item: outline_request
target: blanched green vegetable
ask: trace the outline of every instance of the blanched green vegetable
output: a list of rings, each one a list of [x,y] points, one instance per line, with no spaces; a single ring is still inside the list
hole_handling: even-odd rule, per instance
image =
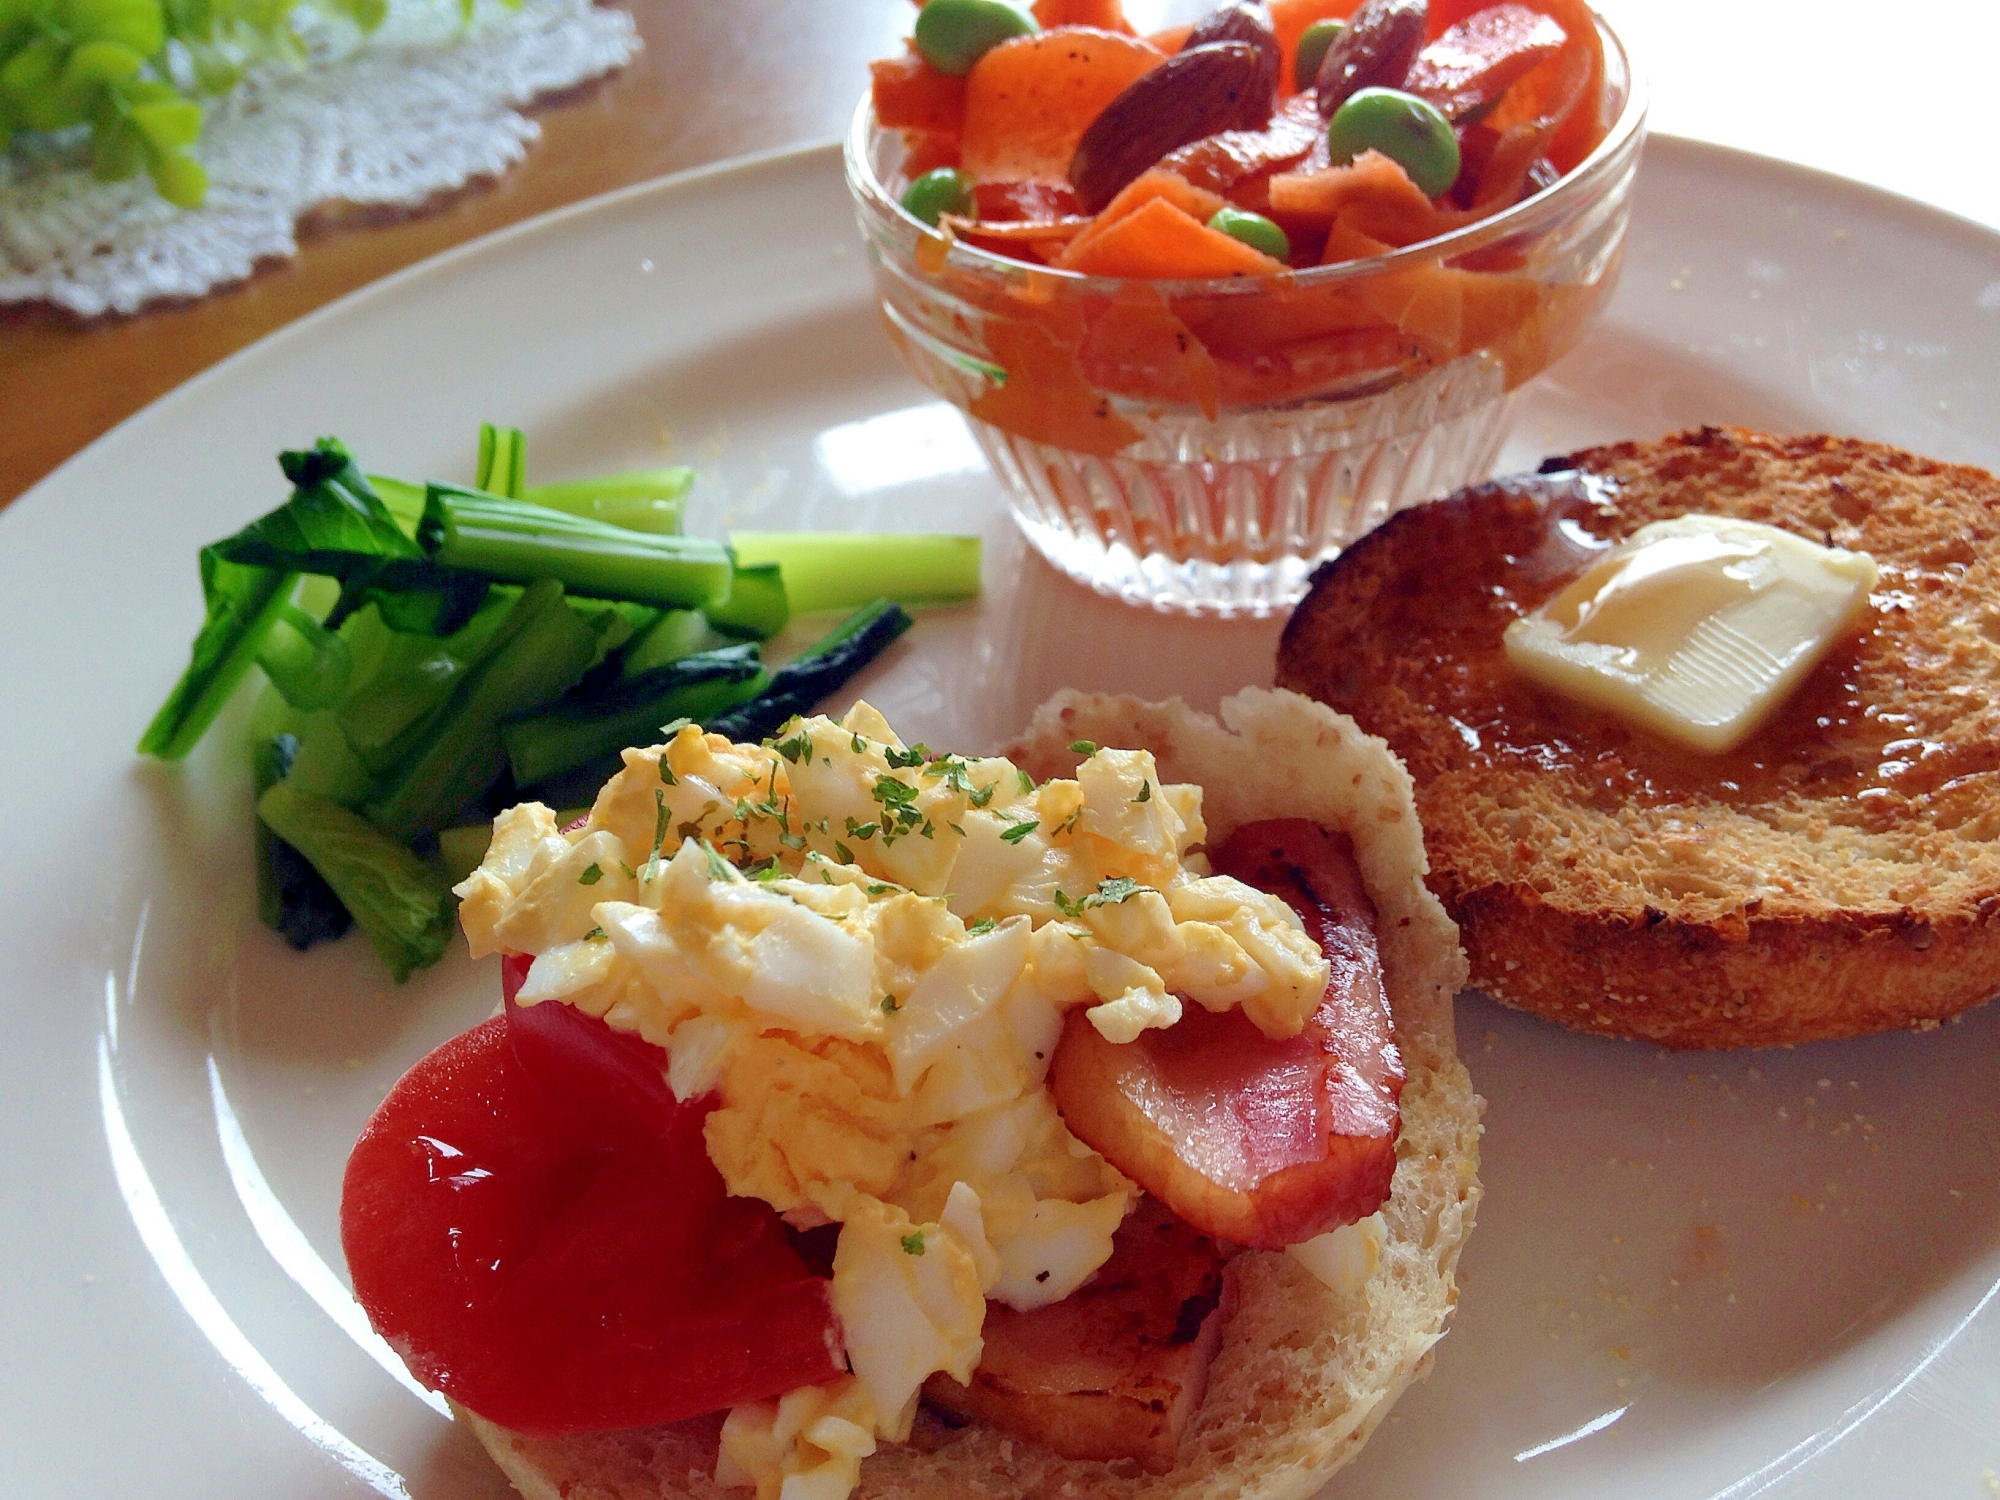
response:
[[[579,593],[673,607],[705,608],[725,601],[730,588],[731,558],[722,544],[705,538],[639,533],[522,501],[435,483],[428,488],[426,510],[417,535],[424,551],[437,564],[523,584],[550,578]]]
[[[981,546],[977,536],[919,534],[736,532],[730,538],[739,566],[777,563],[793,613],[853,608],[878,598],[906,603],[956,601],[976,598],[979,593]]]
[[[489,580],[459,573],[432,563],[337,440],[324,438],[313,449],[280,454],[280,465],[295,488],[286,503],[213,547],[218,557],[232,564],[266,567],[336,579],[342,585],[339,600],[324,622],[330,630],[367,602],[376,602],[406,628],[456,629],[481,603]]]
[[[304,951],[317,942],[339,939],[352,925],[352,916],[314,866],[297,849],[273,833],[261,817],[254,820],[259,920],[282,936],[293,949]],[[288,776],[297,753],[296,737],[286,734],[259,738],[253,749],[253,778],[257,797]]]
[[[723,602],[708,607],[706,614],[710,624],[731,634],[766,639],[779,633],[790,619],[789,590],[776,562],[749,563],[739,560],[734,570],[730,594]]]
[[[492,827],[488,822],[456,826],[439,832],[439,862],[443,868],[445,880],[454,887],[468,877],[483,861],[491,843]]]
[[[685,656],[727,644],[728,640],[712,629],[704,612],[692,610],[666,610],[657,624],[634,639],[622,654],[619,665],[620,677],[631,678]]]
[[[680,533],[684,500],[695,479],[693,468],[671,466],[534,486],[526,486],[526,438],[522,430],[482,424],[474,488],[631,530],[664,535]]]
[[[681,531],[685,499],[695,479],[695,471],[689,467],[669,466],[584,480],[529,486],[521,498],[543,506],[631,530],[662,535],[677,534]]]
[[[344,698],[352,673],[352,655],[345,642],[296,605],[288,603],[281,608],[265,636],[256,660],[276,687],[295,708],[311,710],[336,706]]]
[[[313,449],[280,454],[280,466],[294,487],[289,501],[216,546],[219,554],[234,563],[282,568],[345,580],[377,570],[382,564],[399,561],[422,565],[426,554],[403,530],[339,441],[323,438]]]
[[[447,949],[455,923],[452,898],[440,872],[358,815],[328,799],[296,790],[288,779],[276,782],[257,800],[258,815],[277,836],[307,858],[359,924],[397,981],[404,981],[413,970],[436,962]]]
[[[484,818],[527,788],[555,803],[588,800],[627,744],[656,742],[669,721],[699,721],[742,740],[759,738],[836,690],[911,624],[885,592],[910,599],[965,598],[978,590],[978,538],[763,534],[739,537],[740,557],[719,542],[677,534],[687,471],[665,470],[537,488],[525,484],[525,439],[516,429],[483,429],[479,476],[500,493],[366,475],[335,439],[280,457],[292,490],[285,503],[200,554],[206,613],[188,668],[142,738],[141,751],[173,759],[186,754],[254,663],[270,678],[250,715],[261,917],[297,947],[334,936],[357,919],[398,977],[442,954],[450,926],[443,865],[459,869],[485,845]],[[775,674],[746,636],[766,639],[784,628],[794,608],[839,608],[873,600]],[[647,509],[636,530],[603,519],[629,504]],[[538,493],[575,505],[575,512],[534,503]]]
[[[517,787],[525,788],[574,769],[611,757],[627,746],[655,742],[662,724],[680,718],[703,721],[759,694],[770,682],[755,645],[743,644],[685,656],[649,673],[617,681],[598,693],[576,691],[547,712],[507,723],[500,731]]]
[[[424,726],[422,737],[364,810],[370,822],[394,838],[407,840],[450,824],[460,809],[483,793],[506,768],[499,728],[503,720],[551,704],[587,670],[597,651],[597,633],[567,606],[560,583],[545,578],[526,588],[497,632],[491,651],[456,683],[445,703]]]
[[[480,430],[479,447],[475,473],[475,488],[492,494],[515,499],[522,498],[525,485],[526,449],[525,434],[518,428],[501,428],[489,423],[483,423]]]
[[[287,604],[300,575],[283,569],[229,563],[214,546],[200,553],[200,573],[208,614],[192,648],[190,665],[140,738],[138,752],[171,761],[182,759],[197,743],[254,662],[274,621]]]
[[[766,692],[728,713],[705,720],[704,729],[738,741],[757,741],[768,737],[790,718],[810,711],[886,650],[914,621],[900,606],[880,598],[862,607],[795,659],[774,673]]]

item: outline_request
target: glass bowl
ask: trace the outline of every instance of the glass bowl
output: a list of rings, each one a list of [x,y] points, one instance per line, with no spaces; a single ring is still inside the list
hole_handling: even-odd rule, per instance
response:
[[[1223,616],[1272,614],[1297,601],[1316,565],[1400,509],[1489,475],[1519,387],[1575,344],[1617,278],[1646,106],[1621,44],[1603,22],[1605,138],[1578,167],[1546,191],[1474,225],[1385,255],[1278,275],[1168,282],[1098,277],[1008,259],[929,229],[900,207],[902,137],[879,126],[864,95],[845,144],[846,171],[889,334],[917,379],[964,412],[1027,537],[1055,566],[1099,592],[1165,610]]]

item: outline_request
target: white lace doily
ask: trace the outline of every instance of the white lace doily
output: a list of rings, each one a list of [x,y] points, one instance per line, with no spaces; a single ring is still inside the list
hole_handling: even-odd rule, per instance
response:
[[[517,11],[483,0],[468,27],[450,0],[392,4],[384,26],[364,41],[336,23],[318,23],[306,38],[313,59],[302,68],[270,66],[257,71],[208,117],[196,152],[210,173],[206,202],[199,210],[178,210],[159,198],[147,179],[101,184],[89,174],[87,144],[78,131],[0,150],[0,303],[46,300],[84,316],[133,311],[154,298],[194,296],[249,275],[258,259],[296,254],[295,222],[307,209],[330,201],[411,207],[480,175],[497,174],[520,159],[540,128],[516,110],[539,95],[601,75],[627,62],[640,46],[630,15],[581,0],[525,0]]]

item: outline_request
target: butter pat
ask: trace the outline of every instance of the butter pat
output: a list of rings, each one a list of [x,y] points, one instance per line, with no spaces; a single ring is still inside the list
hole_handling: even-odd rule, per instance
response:
[[[1534,613],[1509,625],[1503,643],[1514,668],[1551,690],[1596,707],[1699,751],[1716,754],[1736,747],[1777,709],[1860,616],[1879,573],[1867,554],[1821,546],[1772,526],[1713,516],[1692,515],[1645,525]]]

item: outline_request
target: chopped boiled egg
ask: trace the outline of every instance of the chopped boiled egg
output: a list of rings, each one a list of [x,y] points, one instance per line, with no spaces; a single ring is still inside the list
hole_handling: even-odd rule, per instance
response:
[[[1334,1292],[1345,1297],[1357,1294],[1379,1266],[1387,1237],[1386,1223],[1379,1212],[1287,1248],[1285,1252]]]
[[[738,745],[684,726],[666,744],[628,751],[582,827],[560,832],[547,809],[531,805],[501,815],[486,861],[459,889],[475,954],[503,948],[534,955],[519,1003],[567,1003],[664,1048],[676,1098],[716,1097],[704,1127],[707,1150],[731,1193],[763,1199],[800,1229],[838,1222],[832,1291],[853,1374],[729,1414],[717,1478],[790,1499],[845,1496],[877,1438],[905,1438],[921,1384],[934,1371],[971,1379],[988,1297],[1027,1310],[1065,1298],[1101,1267],[1139,1189],[1068,1130],[1044,1082],[1067,1012],[1082,1005],[1101,1034],[1117,1042],[1178,1021],[1184,996],[1213,1011],[1239,1006],[1268,1035],[1295,1034],[1324,991],[1327,964],[1285,902],[1208,872],[1195,849],[1205,835],[1199,789],[1162,783],[1149,753],[1097,750],[1071,778],[1038,784],[1006,760],[940,756],[903,744],[865,703],[842,719],[797,719],[767,746]]]
[[[764,1401],[733,1407],[722,1427],[716,1478],[719,1484],[755,1488],[758,1500],[843,1500],[858,1481],[860,1462],[876,1449],[876,1408],[867,1386],[851,1374],[826,1384],[798,1388],[776,1401]]]
[[[970,1380],[980,1353],[984,1303],[977,1258],[958,1231],[939,1222],[915,1223],[901,1208],[864,1198],[851,1205],[838,1239],[833,1268],[832,1305],[840,1318],[851,1368],[874,1401],[880,1431],[897,1442],[908,1436],[920,1388],[927,1375],[943,1370],[962,1383]]]
[[[1080,1204],[1057,1198],[1036,1200],[1020,1228],[1007,1238],[999,1252],[999,1270],[991,1289],[992,1296],[1023,1311],[1057,1302],[1072,1293],[1111,1256],[1113,1235],[1136,1197],[1112,1194]]]

